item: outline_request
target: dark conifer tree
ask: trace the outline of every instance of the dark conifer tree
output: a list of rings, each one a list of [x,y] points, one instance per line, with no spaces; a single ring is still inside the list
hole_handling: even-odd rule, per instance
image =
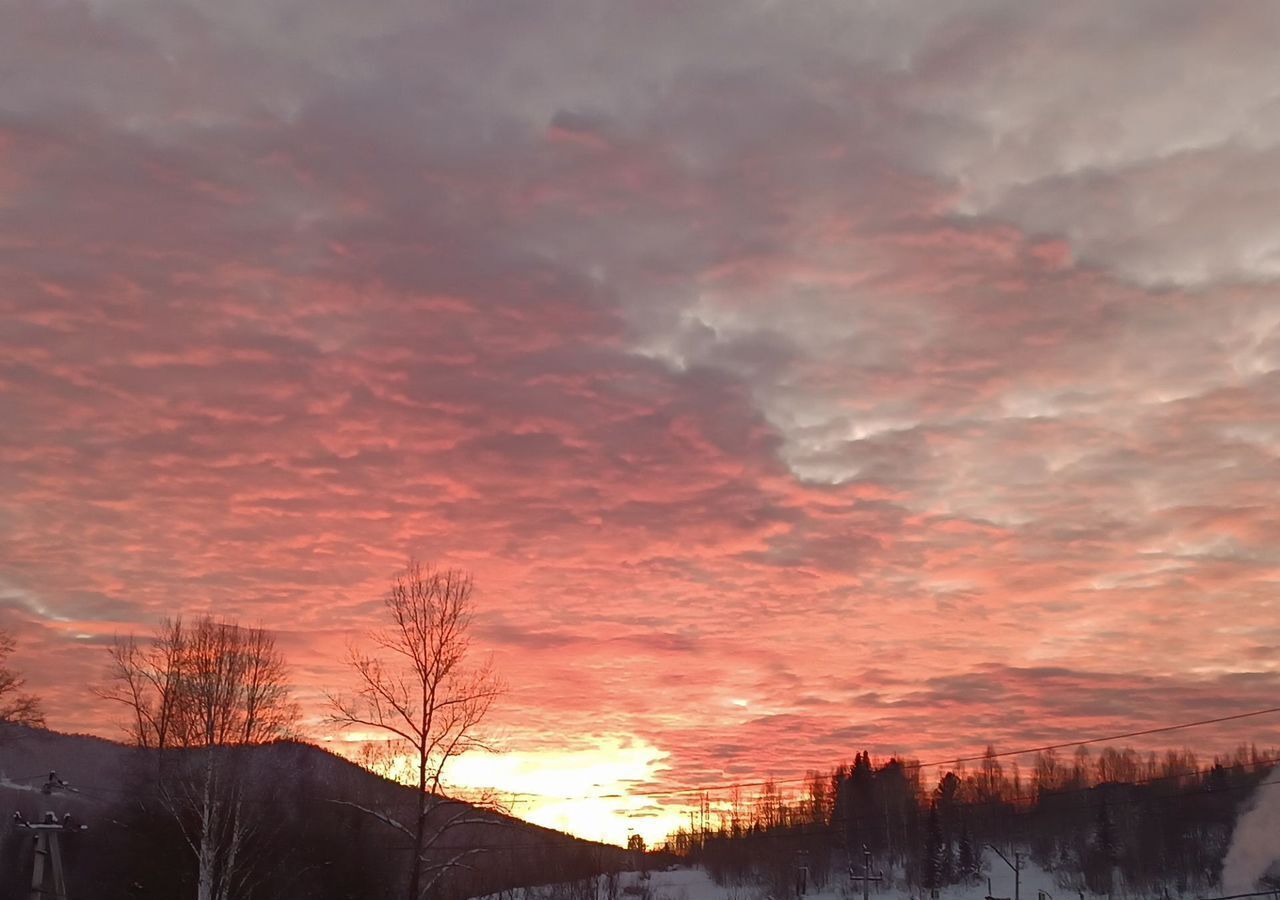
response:
[[[958,846],[957,874],[960,881],[967,884],[977,880],[981,869],[979,857],[970,833],[967,814],[961,813],[961,819]]]
[[[1092,892],[1102,894],[1109,894],[1113,888],[1112,875],[1117,856],[1115,828],[1104,792],[1097,808],[1093,842],[1088,852],[1084,875],[1087,885]]]
[[[931,801],[929,811],[922,855],[923,863],[922,879],[924,888],[931,892],[936,890],[942,886],[942,861],[943,843],[937,803]]]

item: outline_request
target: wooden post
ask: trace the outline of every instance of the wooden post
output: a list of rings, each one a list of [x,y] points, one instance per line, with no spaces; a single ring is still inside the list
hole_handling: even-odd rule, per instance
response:
[[[985,845],[998,855],[1002,861],[1013,870],[1015,877],[1015,891],[1013,900],[1020,900],[1020,871],[1021,869],[1020,852],[1015,851],[1013,855],[1015,860],[1011,863],[998,848],[991,844]],[[988,889],[988,894],[990,894],[990,885]]]
[[[883,878],[883,873],[871,874],[871,854],[868,848],[864,844],[863,849],[864,863],[863,870],[861,875],[854,875],[852,865],[850,868],[850,880],[861,880],[863,889],[863,900],[869,900],[869,886],[872,881],[879,883]]]
[[[35,836],[35,845],[30,895],[30,900],[45,900],[43,886],[48,851],[47,846],[48,840],[45,832],[37,832]]]
[[[49,857],[51,862],[55,896],[59,900],[66,900],[67,892],[60,841],[62,827],[60,824],[57,830],[52,830],[48,833]],[[53,814],[49,813],[46,818],[53,821]]]
[[[52,811],[47,811],[42,822],[30,823],[19,813],[14,814],[15,826],[32,831],[35,843],[29,900],[68,900],[67,891],[60,839],[63,832],[77,832],[86,830],[86,826],[73,824],[69,815],[59,822]],[[47,874],[52,878],[52,890],[45,887]]]

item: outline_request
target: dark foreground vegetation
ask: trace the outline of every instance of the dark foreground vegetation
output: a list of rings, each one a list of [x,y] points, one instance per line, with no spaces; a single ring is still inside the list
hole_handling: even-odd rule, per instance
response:
[[[297,739],[300,714],[287,661],[270,631],[211,616],[164,618],[150,636],[117,635],[104,655],[104,678],[92,691],[119,716],[128,745],[46,732],[40,698],[24,693],[22,676],[5,664],[16,643],[0,630],[0,790],[15,815],[0,844],[0,897],[74,899],[251,900],[390,898],[452,900],[530,884],[573,881],[621,865],[626,851],[543,829],[452,796],[444,772],[453,758],[490,747],[481,727],[504,686],[487,659],[470,658],[471,574],[410,561],[384,596],[385,623],[349,649],[350,686],[328,696],[328,728],[357,730],[371,766],[381,772],[398,762],[409,771],[401,784]]]
[[[874,761],[865,753],[827,774],[812,773],[807,784],[789,798],[773,783],[748,800],[738,796],[719,804],[705,797],[698,827],[671,835],[667,848],[707,867],[720,884],[763,884],[777,897],[794,896],[801,866],[811,886],[819,888],[851,869],[856,876],[864,870],[863,848],[870,852],[873,873],[881,871],[917,897],[953,884],[983,884],[989,874],[1000,884],[1012,883],[1012,871],[997,861],[997,871],[983,871],[984,847],[994,845],[1014,863],[1027,859],[1055,874],[1064,895],[1124,893],[1133,896],[1212,891],[1218,884],[1240,806],[1267,777],[1278,755],[1246,746],[1204,764],[1189,751],[1144,754],[1107,748],[1095,754],[1083,747],[1068,756],[1046,751],[1035,755],[1030,771],[1023,771],[991,751],[975,768],[931,773],[909,758]]]
[[[320,748],[294,741],[225,749],[221,799],[237,804],[244,837],[239,846],[241,882],[227,889],[226,896],[247,900],[374,898],[401,896],[410,845],[365,809],[410,817],[417,801],[417,790],[382,778]],[[171,804],[158,791],[159,753],[89,737],[68,735],[11,725],[0,727],[0,803],[36,823],[48,812],[89,828],[83,832],[65,831],[61,841],[69,900],[169,900],[197,894],[198,861],[174,821]],[[480,810],[450,801],[435,808],[431,825],[465,810],[467,822],[447,831],[447,838],[428,850],[428,863],[443,863],[467,853],[434,887],[431,896],[451,900],[523,885],[574,880],[622,864],[622,849],[583,841],[486,810]],[[30,830],[7,826],[0,841],[0,899],[29,897],[34,845]],[[180,752],[165,762],[173,785],[183,762]],[[53,787],[45,794],[50,769],[58,773]]]

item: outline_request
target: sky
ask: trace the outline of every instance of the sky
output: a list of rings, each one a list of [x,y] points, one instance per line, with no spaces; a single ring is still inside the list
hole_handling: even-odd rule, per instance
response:
[[[343,648],[380,622],[380,595],[410,556],[475,573],[474,652],[490,655],[509,688],[490,721],[502,752],[461,762],[454,783],[523,791],[513,809],[590,836],[660,835],[681,808],[644,792],[804,773],[868,751],[931,757],[1106,734],[1274,705],[1280,681],[1280,9],[1273,2],[618,2],[341,2],[337,0],[15,0],[0,31],[0,622],[20,643],[14,658],[58,729],[119,735],[115,714],[91,693],[113,635],[148,631],[163,615],[209,611],[273,629],[290,661],[310,736],[327,742],[323,694],[350,684]],[[1276,717],[1193,737],[1204,748],[1280,740]]]

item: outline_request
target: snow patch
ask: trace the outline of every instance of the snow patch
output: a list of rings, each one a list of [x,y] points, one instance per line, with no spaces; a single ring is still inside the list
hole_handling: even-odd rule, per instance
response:
[[[1280,772],[1278,767],[1273,769],[1255,790],[1247,809],[1239,816],[1223,866],[1222,887],[1225,894],[1244,893],[1256,890],[1259,882],[1280,859],[1280,790],[1270,791],[1267,782],[1272,781],[1271,776]]]

